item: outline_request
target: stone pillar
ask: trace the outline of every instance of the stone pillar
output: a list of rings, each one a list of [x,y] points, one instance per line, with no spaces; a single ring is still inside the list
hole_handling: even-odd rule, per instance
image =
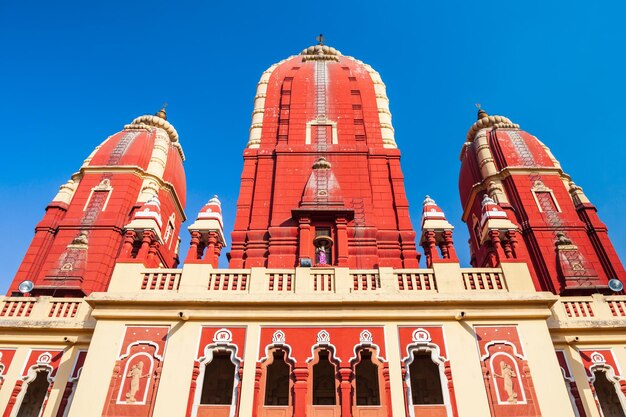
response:
[[[294,413],[293,417],[306,417],[306,413],[307,405],[306,403],[307,399],[308,383],[309,371],[306,367],[298,367],[293,370],[293,374],[295,379],[294,388]]]
[[[340,384],[341,411],[341,417],[352,417],[352,406],[351,402],[352,398],[352,387],[351,382],[353,374],[352,369],[348,368],[339,368]]]
[[[119,258],[125,259],[129,259],[132,255],[133,245],[137,235],[136,231],[131,230],[127,230],[124,236],[122,251]]]
[[[305,217],[301,217],[299,220],[299,237],[298,241],[299,253],[299,258],[310,258],[313,262],[313,257],[311,253],[312,240],[310,231],[311,227],[311,222],[309,218]]]
[[[336,219],[337,237],[337,266],[344,267],[348,267],[348,246],[347,223],[347,219],[343,217],[339,217]]]
[[[150,247],[151,242],[154,240],[155,234],[151,231],[144,231],[143,234],[141,247],[137,255],[138,260],[139,259],[143,259],[145,260],[147,258]]]
[[[198,246],[200,243],[201,234],[197,231],[191,231],[191,237],[190,246],[186,257],[185,262],[192,261],[199,259]]]

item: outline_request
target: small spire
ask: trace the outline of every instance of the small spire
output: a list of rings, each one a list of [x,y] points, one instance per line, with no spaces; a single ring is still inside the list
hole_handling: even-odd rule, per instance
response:
[[[481,104],[478,103],[474,105],[477,107],[478,111],[477,116],[477,120],[479,120],[481,119],[489,116],[487,112],[482,109]]]
[[[154,115],[161,118],[165,120],[167,120],[166,110],[167,104],[168,106],[167,102],[164,102],[162,108]]]
[[[210,204],[215,204],[221,207],[221,203],[217,195],[215,195],[208,201],[207,205]]]
[[[320,35],[316,37],[317,42],[318,40],[318,45],[324,45],[325,38],[324,38],[323,34],[320,34]]]
[[[424,200],[423,202],[423,206],[435,206],[436,204],[434,200],[428,195],[426,195]]]

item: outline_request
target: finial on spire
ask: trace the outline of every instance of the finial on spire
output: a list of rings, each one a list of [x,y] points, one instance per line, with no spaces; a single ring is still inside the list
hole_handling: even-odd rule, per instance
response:
[[[318,40],[318,45],[324,45],[325,38],[324,38],[323,34],[320,34],[320,35],[316,37],[317,42]]]
[[[167,121],[166,108],[168,104],[167,102],[164,102],[161,109],[154,115],[161,118]]]
[[[476,103],[475,105],[477,108],[478,109],[477,120],[479,120],[483,118],[488,117],[488,113],[482,109],[482,107],[480,103]]]

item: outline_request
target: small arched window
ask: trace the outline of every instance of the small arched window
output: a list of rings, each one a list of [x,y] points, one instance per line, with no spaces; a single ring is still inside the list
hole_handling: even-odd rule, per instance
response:
[[[593,385],[604,417],[625,417],[625,414],[619,398],[616,391],[615,386],[607,377],[606,371],[595,370],[594,374],[595,378]]]
[[[201,405],[232,405],[236,366],[230,358],[230,352],[215,352],[211,361],[205,365],[205,370],[200,402]]]
[[[413,405],[443,405],[444,403],[440,373],[438,365],[433,362],[430,352],[413,352],[413,360],[409,366],[409,370],[411,393],[412,401]]]
[[[313,366],[313,405],[336,405],[336,389],[335,366],[330,361],[328,350],[321,350],[319,353],[319,362]]]
[[[36,417],[40,415],[49,387],[49,383],[48,379],[49,373],[47,370],[41,370],[36,373],[36,378],[29,383],[25,394],[21,403],[17,417]]]
[[[379,374],[377,365],[372,362],[372,352],[368,350],[363,350],[360,355],[360,361],[355,367],[356,402],[356,406],[376,406],[380,405]]]
[[[272,363],[267,366],[266,371],[265,398],[265,406],[289,406],[290,378],[290,368],[285,359],[285,352],[281,350],[277,350],[273,352],[273,358]]]

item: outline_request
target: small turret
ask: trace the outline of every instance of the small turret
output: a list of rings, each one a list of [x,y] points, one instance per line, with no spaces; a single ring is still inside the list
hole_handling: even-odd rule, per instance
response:
[[[208,263],[217,269],[220,254],[222,249],[226,244],[224,237],[221,203],[216,194],[200,211],[195,221],[188,229],[191,235],[191,241],[189,250],[186,259],[185,263]]]
[[[444,212],[428,194],[423,201],[422,222],[422,233],[419,244],[423,247],[426,258],[427,267],[431,267],[432,263],[441,262],[459,262],[453,245],[452,234],[454,228],[447,220]],[[440,248],[441,256],[437,251],[437,246]]]

